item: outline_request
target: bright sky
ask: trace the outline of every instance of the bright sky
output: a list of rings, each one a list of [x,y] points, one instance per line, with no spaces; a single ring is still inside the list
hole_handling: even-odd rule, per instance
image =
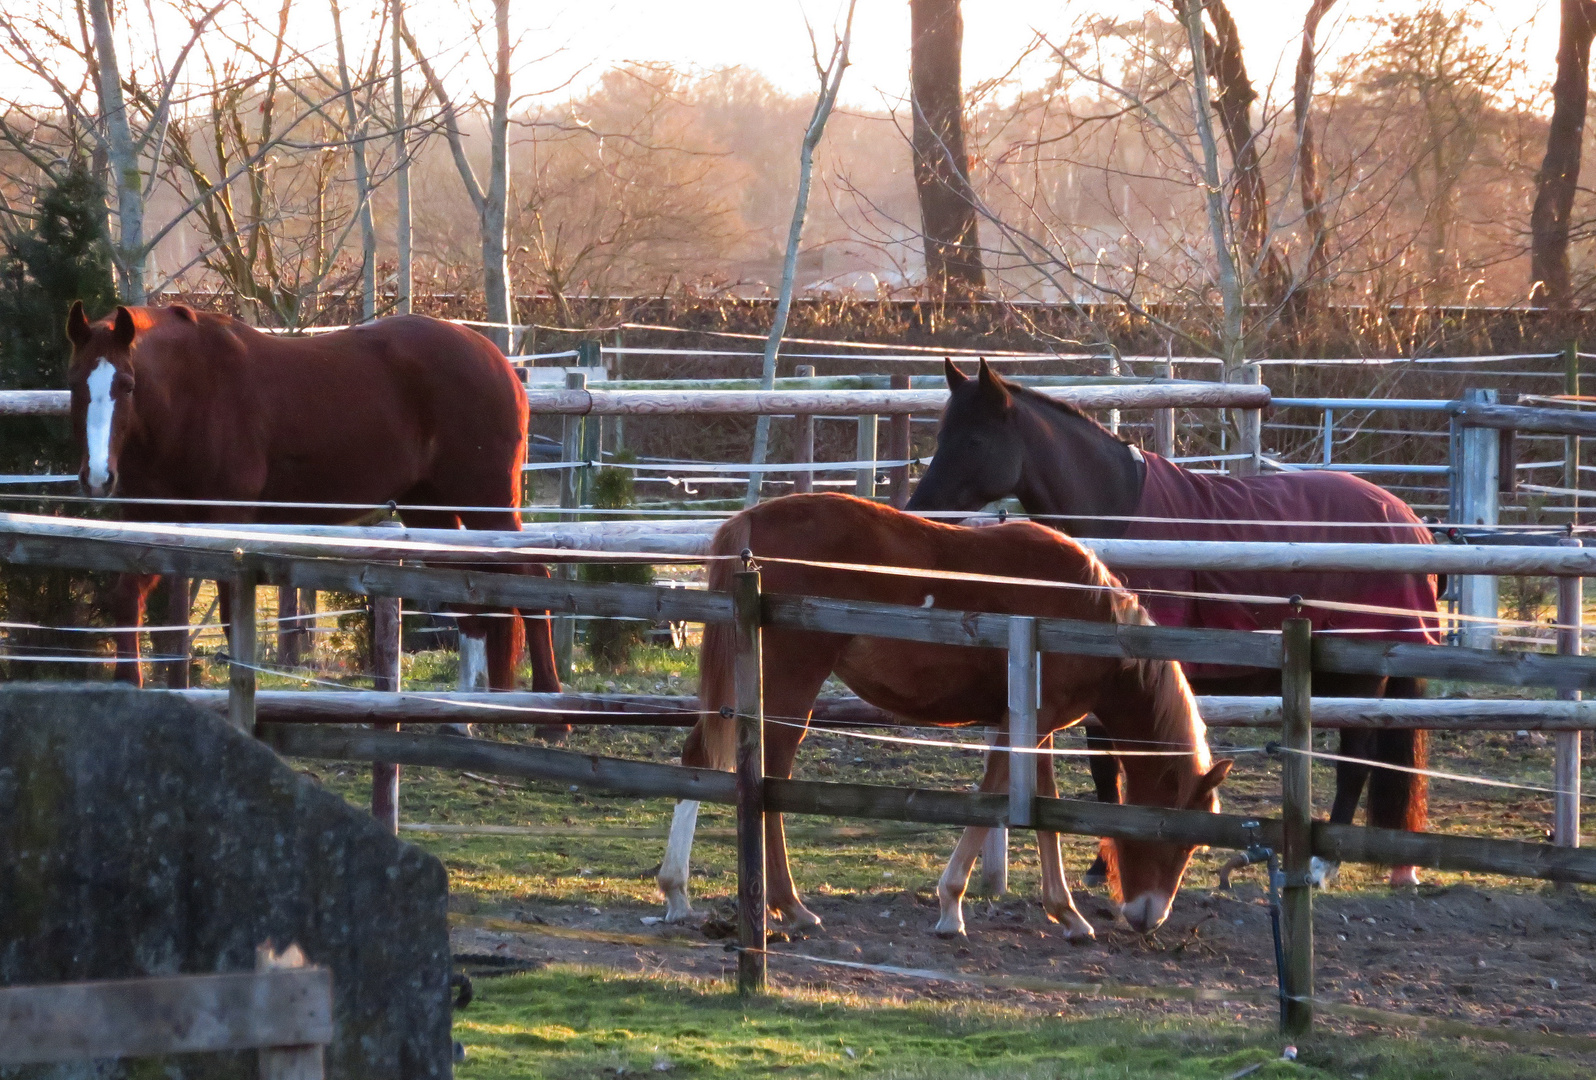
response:
[[[650,60],[705,67],[744,65],[760,70],[783,90],[808,94],[816,87],[804,19],[808,16],[825,50],[846,6],[846,0],[693,0],[676,4],[655,0],[552,0],[536,7],[515,5],[516,18],[528,18],[534,9],[543,31],[528,27],[531,50],[543,40],[565,44],[564,64],[591,63],[598,69],[623,60]],[[1003,74],[1039,30],[1057,41],[1079,17],[1095,12],[1134,17],[1149,5],[1143,0],[965,0],[964,74],[967,85]],[[880,108],[884,96],[896,100],[906,91],[909,26],[908,0],[858,0],[852,55],[854,64],[845,79],[842,97],[849,106]],[[1240,26],[1250,73],[1261,89],[1282,58],[1286,61],[1279,95],[1287,94],[1309,0],[1229,0],[1228,6]],[[1558,5],[1550,0],[1454,0],[1475,8],[1490,39],[1507,40],[1513,30],[1528,25],[1527,53],[1540,83],[1550,79],[1556,47]],[[1328,63],[1338,51],[1357,47],[1363,35],[1344,28],[1347,18],[1416,9],[1421,0],[1341,0],[1319,36]]]

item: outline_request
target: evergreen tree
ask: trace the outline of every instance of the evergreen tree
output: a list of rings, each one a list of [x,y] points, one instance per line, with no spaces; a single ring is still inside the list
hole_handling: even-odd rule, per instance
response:
[[[93,318],[109,311],[116,301],[109,249],[104,232],[104,192],[98,182],[80,165],[39,195],[33,225],[0,254],[0,389],[65,389],[70,346],[65,337],[66,318],[72,302],[81,298]],[[0,566],[0,609],[9,621],[57,626],[104,624],[94,598],[106,582],[105,576],[75,571]],[[7,417],[0,425],[0,473],[75,473],[78,463],[67,418]],[[11,656],[71,654],[100,643],[81,634],[17,628],[7,632],[5,652]],[[83,678],[96,670],[76,664],[27,663],[9,659],[3,664],[6,678]],[[45,503],[45,513],[60,509]],[[18,509],[39,509],[24,502]]]
[[[63,329],[72,302],[81,298],[92,318],[104,314],[116,303],[110,252],[104,232],[104,191],[81,164],[42,192],[36,203],[34,224],[0,258],[0,389],[64,389],[70,349]],[[69,422],[61,418],[12,418],[0,427],[0,467],[9,472],[73,471]]]

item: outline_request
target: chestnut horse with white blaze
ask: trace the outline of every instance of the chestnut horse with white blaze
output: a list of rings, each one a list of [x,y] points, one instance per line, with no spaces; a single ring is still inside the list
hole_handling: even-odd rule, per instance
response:
[[[745,549],[760,563],[764,592],[935,608],[1126,623],[1146,622],[1142,608],[1093,555],[1064,535],[1032,523],[1016,523],[976,529],[938,524],[843,494],[802,494],[763,503],[728,520],[714,535],[708,587],[725,591]],[[914,725],[1006,727],[1009,669],[1005,650],[766,627],[762,642],[766,775],[788,777],[806,724],[823,682],[834,673],[862,698]],[[1036,732],[1045,747],[1054,732],[1095,713],[1124,759],[1127,802],[1217,812],[1217,789],[1233,763],[1212,762],[1202,721],[1180,668],[1174,662],[1049,654],[1043,654]],[[1115,840],[1103,844],[1115,866],[1122,913],[1133,927],[1147,932],[1165,921],[1194,848],[1180,843]],[[733,629],[713,623],[705,628],[700,663],[701,718],[685,742],[683,765],[724,769],[734,766],[736,720],[718,711],[735,703]],[[772,912],[791,928],[818,927],[820,920],[800,901],[789,871],[781,815],[767,816],[767,900]],[[1044,909],[1072,942],[1093,939],[1093,928],[1074,906],[1063,871],[1057,834],[1039,831]],[[681,802],[658,878],[670,922],[692,915],[685,888],[697,803]],[[940,935],[963,935],[962,900],[971,869],[989,829],[967,827],[939,883]],[[991,753],[980,790],[1006,789],[1008,753]],[[1037,757],[1037,794],[1058,797],[1052,756]],[[948,573],[1044,579],[1067,587],[942,577]],[[805,562],[906,569],[910,572],[838,568]]]
[[[76,302],[66,324],[73,351],[69,372],[72,423],[82,458],[80,481],[90,496],[175,501],[123,505],[125,518],[196,523],[344,524],[370,510],[252,504],[400,504],[399,517],[409,527],[517,530],[528,408],[524,390],[505,358],[489,340],[467,328],[420,316],[398,316],[350,329],[306,337],[272,337],[228,316],[197,312],[185,306],[117,308],[113,315],[92,324]],[[512,690],[523,637],[521,618],[486,617],[476,609],[461,619],[462,641],[485,642],[491,687]],[[546,613],[525,613],[536,690],[559,690]],[[156,575],[123,575],[115,591],[115,617],[118,627],[139,626]],[[117,678],[141,685],[137,632],[117,634]],[[547,568],[528,564],[520,572],[547,575]],[[413,509],[414,505],[471,509]]]

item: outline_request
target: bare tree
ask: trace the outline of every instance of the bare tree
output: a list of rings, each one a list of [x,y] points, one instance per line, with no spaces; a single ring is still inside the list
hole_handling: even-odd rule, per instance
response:
[[[407,125],[407,114],[403,75],[404,71],[402,44],[403,0],[392,0],[391,28],[394,159],[396,184],[395,239],[397,262],[395,285],[395,311],[402,314],[409,314],[412,310],[413,268],[412,245],[412,212],[410,182],[410,154]]]
[[[1329,280],[1328,234],[1319,153],[1312,121],[1311,106],[1316,70],[1317,33],[1320,23],[1337,0],[1313,0],[1305,19],[1301,48],[1294,78],[1293,106],[1296,129],[1298,180],[1308,244],[1303,295],[1311,295],[1311,290]]]
[[[1569,307],[1573,302],[1569,253],[1570,221],[1579,178],[1589,87],[1589,69],[1592,40],[1596,33],[1596,3],[1591,0],[1561,0],[1557,71],[1553,87],[1553,111],[1547,135],[1545,156],[1537,178],[1537,189],[1531,217],[1531,299],[1556,307]]]
[[[811,31],[812,56],[821,89],[800,147],[798,189],[791,223],[788,232],[776,309],[764,351],[760,386],[767,390],[773,387],[780,345],[786,329],[794,290],[799,250],[807,214],[814,155],[834,106],[843,75],[849,63],[852,24],[856,0],[849,0],[842,34],[835,38],[829,60],[823,68]],[[762,415],[757,418],[751,465],[756,466],[764,463],[767,455],[770,417]],[[751,468],[745,501],[749,506],[758,501],[763,473]]]
[[[952,288],[979,292],[986,284],[978,236],[978,216],[969,177],[969,162],[965,144],[961,61],[963,28],[960,0],[911,0],[911,91],[914,173],[921,214],[926,283],[937,296]]]
[[[443,128],[458,172],[478,219],[487,318],[491,336],[506,352],[511,348],[514,308],[508,257],[508,136],[512,81],[512,47],[509,25],[510,0],[492,0],[495,43],[493,62],[493,94],[487,110],[489,145],[488,180],[485,190],[466,152],[459,109],[428,58],[428,52],[420,48],[408,27],[402,28],[403,37],[441,107]]]

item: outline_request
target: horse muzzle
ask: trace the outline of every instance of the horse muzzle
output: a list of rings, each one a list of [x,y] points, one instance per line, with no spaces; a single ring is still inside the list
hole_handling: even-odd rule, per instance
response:
[[[1147,891],[1122,904],[1121,912],[1127,922],[1132,928],[1141,933],[1147,933],[1158,928],[1167,918],[1172,905],[1173,896],[1153,891]]]
[[[87,495],[93,498],[106,498],[114,495],[117,485],[117,472],[113,469],[108,471],[103,480],[92,477],[89,469],[86,467],[80,471],[78,478],[81,490]]]

